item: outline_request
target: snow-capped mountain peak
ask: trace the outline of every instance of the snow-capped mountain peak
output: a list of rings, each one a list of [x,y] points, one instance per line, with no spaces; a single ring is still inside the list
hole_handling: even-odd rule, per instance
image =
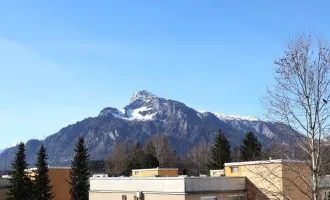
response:
[[[99,116],[101,117],[108,116],[110,114],[114,116],[114,117],[121,118],[125,118],[125,113],[124,113],[116,108],[108,107],[106,108],[105,108],[100,112]]]
[[[157,96],[151,93],[146,90],[142,90],[132,96],[130,102],[131,103],[135,102],[136,100],[145,101],[150,100],[154,98],[157,98]]]

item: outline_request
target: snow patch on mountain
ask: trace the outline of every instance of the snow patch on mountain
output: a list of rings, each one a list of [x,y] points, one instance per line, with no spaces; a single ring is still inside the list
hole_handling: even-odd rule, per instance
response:
[[[18,145],[19,145],[20,142],[16,141],[12,142],[9,146],[6,147],[9,148],[14,147]]]
[[[114,116],[115,117],[120,118],[124,118],[125,116],[123,112],[115,108],[109,107],[104,109],[100,112],[99,116],[108,116],[110,114]]]
[[[144,120],[142,121],[149,120],[153,120],[153,119],[156,114],[157,113],[151,113],[149,112],[153,109],[149,107],[142,107],[133,110],[129,109],[126,110],[126,115],[128,120]]]
[[[231,115],[227,115],[220,113],[211,112],[205,111],[197,111],[200,113],[204,115],[208,113],[212,113],[213,114],[218,118],[221,120],[227,121],[227,120],[231,121],[235,120],[236,121],[242,121],[240,120],[247,121],[260,121],[260,119],[256,117],[250,116],[243,116]]]

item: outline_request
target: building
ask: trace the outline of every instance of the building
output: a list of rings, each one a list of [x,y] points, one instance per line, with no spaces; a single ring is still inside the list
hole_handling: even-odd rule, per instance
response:
[[[306,182],[311,183],[311,176],[309,167],[305,163],[301,161],[283,160],[268,160],[264,161],[239,162],[235,163],[226,163],[224,171],[226,177],[247,177],[247,188],[249,192],[248,199],[284,199],[284,197],[291,199],[298,199],[300,200],[309,199],[306,194],[310,196],[311,192]]]
[[[178,175],[178,169],[176,168],[154,168],[152,169],[140,169],[132,170],[132,176],[135,177],[177,177]]]
[[[237,200],[244,200],[247,193],[246,188],[246,177],[186,177],[180,176],[182,177],[94,177],[90,178],[90,189],[89,200],[106,200],[110,199],[115,200],[202,200],[218,200],[222,199]]]
[[[5,200],[7,191],[8,191],[9,179],[7,178],[0,178],[0,200]]]
[[[225,174],[224,175],[224,170],[210,170],[210,175],[211,177],[216,176],[224,176]]]
[[[69,178],[69,174],[71,169],[70,167],[49,167],[49,172],[48,174],[51,181],[50,183],[52,186],[52,191],[55,196],[53,200],[70,200],[70,193],[69,195],[70,186],[68,182]],[[26,170],[31,179],[33,180],[35,176],[35,172],[36,168],[32,168],[27,170]]]
[[[232,163],[226,163],[224,170],[214,170],[210,171],[210,177],[190,177],[182,176],[164,177],[158,177],[160,171],[166,171],[166,169],[155,169],[133,170],[133,177],[108,177],[99,175],[90,179],[90,200],[114,199],[123,200],[199,200],[243,200],[276,199],[280,200],[289,199],[297,199],[302,200],[309,199],[307,195],[312,195],[306,183],[311,183],[311,176],[309,168],[303,161],[283,160],[265,160],[263,161],[240,162]],[[325,190],[324,195],[330,193]]]
[[[318,187],[320,195],[322,200],[330,200],[330,175],[327,175],[319,177],[319,183]]]

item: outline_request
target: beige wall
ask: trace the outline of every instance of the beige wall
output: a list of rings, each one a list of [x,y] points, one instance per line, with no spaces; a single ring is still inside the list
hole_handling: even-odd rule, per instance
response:
[[[62,167],[64,168],[49,168],[49,172],[48,174],[51,181],[50,183],[52,186],[52,192],[55,196],[53,200],[70,200],[70,196],[69,191],[70,187],[68,182],[69,178],[70,168],[66,168]],[[34,180],[36,175],[36,170],[37,169],[34,168],[26,170],[26,172],[32,180]]]
[[[148,169],[144,170],[143,169],[139,170],[136,170],[132,171],[132,176],[135,177],[144,177],[157,176],[155,175],[162,177],[177,177],[178,175],[178,169],[153,169],[155,170]],[[139,173],[136,173],[137,172]]]
[[[282,163],[275,163],[273,164],[251,165],[242,166],[242,176],[246,176],[248,180],[249,199],[262,199],[267,197],[271,199],[272,198],[284,199],[280,196],[283,191],[282,174]]]
[[[225,176],[230,177],[244,176],[243,175],[242,166],[225,166],[224,171]],[[232,168],[237,168],[240,170],[237,172],[232,172]]]
[[[68,182],[69,178],[70,169],[68,168],[50,168],[49,171],[49,177],[51,181],[50,185],[51,184],[53,186],[52,191],[55,195],[55,198],[52,200],[70,200],[70,196],[69,191],[70,187]]]
[[[310,173],[307,165],[299,163],[271,163],[269,164],[264,164],[248,165],[242,166],[242,176],[247,177],[247,185],[249,192],[249,199],[284,199],[284,197],[288,197],[292,199],[296,199],[303,200],[309,198],[299,190],[306,191],[307,187],[306,183],[300,178],[303,176],[310,180]]]
[[[311,174],[310,170],[305,164],[293,163],[284,163],[283,166],[283,188],[285,196],[286,196],[292,199],[308,199],[308,196],[306,196],[306,192],[309,196],[311,193],[311,191],[308,186],[306,182],[311,183]],[[306,181],[303,180],[305,179]]]
[[[5,188],[0,188],[0,200],[5,200],[7,191],[9,191]]]

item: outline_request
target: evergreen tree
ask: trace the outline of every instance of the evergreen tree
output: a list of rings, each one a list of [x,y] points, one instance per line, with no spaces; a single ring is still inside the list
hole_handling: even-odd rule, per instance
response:
[[[143,151],[141,146],[139,142],[138,141],[133,149],[131,156],[131,158],[129,162],[129,167],[127,167],[131,170],[130,171],[133,169],[141,169],[142,167],[143,155]]]
[[[146,147],[144,150],[144,154],[142,163],[142,167],[146,169],[149,168],[154,168],[159,167],[159,162],[157,158],[154,155],[155,150],[153,145],[152,143],[148,143],[147,142]]]
[[[154,168],[159,167],[159,163],[156,157],[153,155],[149,153],[145,153],[147,154],[144,154],[143,159],[142,168],[146,169],[150,168]]]
[[[37,155],[36,169],[37,167],[35,178],[33,190],[33,199],[36,200],[50,200],[54,198],[54,194],[51,192],[52,188],[48,174],[49,170],[47,161],[48,157],[46,150],[43,145],[42,145]]]
[[[212,169],[223,169],[225,163],[231,162],[232,158],[231,157],[231,152],[230,147],[231,149],[229,142],[220,129],[219,132],[215,138],[212,146],[210,151],[210,155],[208,163],[209,168]]]
[[[84,144],[84,139],[80,136],[79,139],[75,147],[74,152],[75,150],[75,155],[71,165],[70,178],[69,182],[70,186],[70,190],[71,200],[88,200],[89,192],[89,178],[90,174],[88,166],[89,162],[89,158],[88,151]]]
[[[254,134],[253,132],[248,132],[243,140],[241,145],[240,148],[240,156],[242,161],[249,161],[260,160],[261,158],[261,145],[258,140],[258,139]]]
[[[7,195],[6,200],[31,200],[32,198],[32,192],[31,194],[32,186],[32,182],[25,171],[26,168],[27,170],[28,165],[26,161],[25,147],[24,143],[20,143],[18,147],[18,152],[17,150],[16,156],[12,164],[12,168],[11,177],[9,185],[9,189]]]

